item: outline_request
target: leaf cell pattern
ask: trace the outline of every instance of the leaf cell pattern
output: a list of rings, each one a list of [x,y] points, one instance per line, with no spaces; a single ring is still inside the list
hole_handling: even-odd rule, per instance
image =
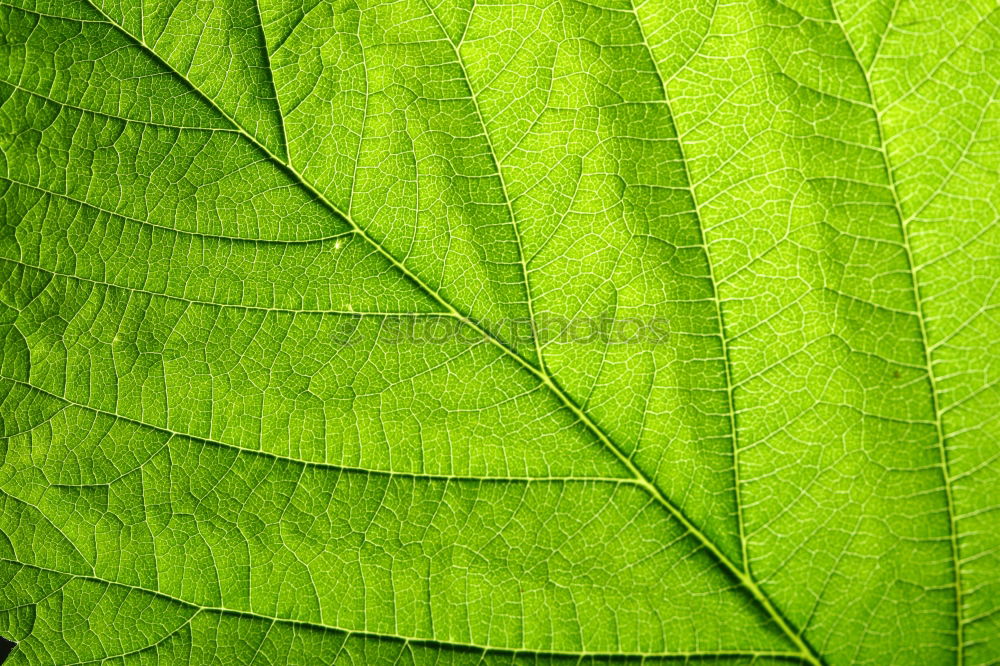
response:
[[[993,664],[1000,660],[1000,13],[996,0],[487,0],[1,0],[0,36],[0,634],[19,642],[11,663],[435,663]],[[541,320],[607,322],[612,334],[639,320],[665,322],[665,335],[616,343],[615,336],[539,335]]]

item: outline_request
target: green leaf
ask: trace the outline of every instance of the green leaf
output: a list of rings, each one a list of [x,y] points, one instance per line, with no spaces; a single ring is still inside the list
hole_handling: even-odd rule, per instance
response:
[[[18,642],[10,663],[525,663],[672,662],[852,664],[990,664],[1000,659],[1000,13],[996,0],[669,0],[390,0],[2,0],[0,29],[0,635]]]

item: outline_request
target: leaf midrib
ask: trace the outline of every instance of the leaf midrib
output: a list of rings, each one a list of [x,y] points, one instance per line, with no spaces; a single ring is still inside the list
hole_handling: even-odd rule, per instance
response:
[[[681,508],[668,499],[659,488],[548,373],[527,360],[470,317],[459,310],[400,261],[294,168],[271,151],[186,77],[170,65],[151,48],[112,19],[92,0],[85,1],[110,25],[135,44],[167,71],[171,72],[217,113],[231,124],[235,130],[333,214],[343,220],[362,238],[416,286],[463,323],[476,332],[544,384],[617,459],[633,474],[637,483],[694,537],[740,585],[754,600],[786,638],[800,650],[797,657],[815,666],[821,665],[822,660],[803,639],[800,632],[793,628],[750,574],[730,559],[706,533],[687,517]]]

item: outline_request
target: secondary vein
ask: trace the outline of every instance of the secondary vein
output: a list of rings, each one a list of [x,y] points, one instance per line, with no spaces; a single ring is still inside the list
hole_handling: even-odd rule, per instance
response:
[[[958,537],[948,450],[945,444],[943,422],[922,302],[920,285],[915,266],[908,228],[909,219],[904,215],[883,129],[879,105],[872,86],[869,73],[861,61],[839,14],[835,1],[831,0],[832,9],[845,41],[862,74],[871,105],[878,142],[877,150],[881,153],[896,216],[899,221],[907,267],[913,293],[925,372],[928,379],[936,441],[944,489],[948,521],[955,600],[956,636],[957,649],[956,664],[964,664],[964,637],[963,598]]]
[[[733,454],[734,488],[736,502],[738,531],[741,549],[742,563],[741,569],[723,554],[719,552],[719,558],[725,558],[732,571],[751,592],[800,651],[804,659],[811,664],[821,664],[822,660],[803,635],[802,631],[794,628],[754,579],[750,569],[742,506],[737,437],[737,427],[731,362],[722,309],[713,264],[693,182],[676,118],[670,103],[666,81],[661,72],[658,62],[646,36],[642,21],[633,0],[629,1],[643,45],[649,56],[660,85],[663,100],[667,107],[673,122],[686,184],[691,197],[693,210],[698,220],[698,229],[709,272],[709,279],[722,348],[730,432]]]
[[[352,636],[401,642],[408,644],[453,649],[478,650],[489,653],[520,655],[579,657],[635,658],[642,659],[655,657],[673,659],[742,657],[761,658],[773,658],[797,661],[801,656],[793,652],[761,650],[682,651],[657,653],[613,653],[582,650],[539,650],[440,640],[421,637],[345,628],[318,621],[308,621],[219,606],[206,606],[163,592],[139,586],[107,579],[94,574],[77,574],[1,557],[0,562],[83,581],[122,588],[136,592],[150,595],[192,610],[192,616],[202,612],[279,623],[309,629],[337,632]]]

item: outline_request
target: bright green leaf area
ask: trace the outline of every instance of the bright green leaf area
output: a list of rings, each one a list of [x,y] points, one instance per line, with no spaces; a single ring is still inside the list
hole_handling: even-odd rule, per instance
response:
[[[0,30],[0,635],[17,641],[12,664],[382,664],[754,663],[967,665],[1000,663],[1000,5],[986,0],[1,0]],[[653,322],[658,335],[628,337],[627,328]],[[598,320],[608,327],[595,336],[571,331]]]

